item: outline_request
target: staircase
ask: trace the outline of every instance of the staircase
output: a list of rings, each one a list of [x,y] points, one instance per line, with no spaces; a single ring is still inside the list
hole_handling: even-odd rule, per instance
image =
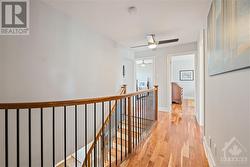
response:
[[[118,126],[117,133],[117,137],[113,137],[112,142],[111,149],[110,153],[109,150],[107,151],[107,155],[105,158],[104,167],[109,167],[111,163],[111,166],[117,166],[117,165],[122,163],[127,157],[128,151],[128,147],[127,147],[129,143],[128,138],[128,122],[122,121],[120,126]],[[142,141],[149,131],[151,126],[152,126],[153,122],[152,120],[141,119],[132,117],[132,118],[135,122],[131,124],[132,129],[131,130],[132,144],[132,148],[136,148],[135,147],[140,141]],[[111,153],[111,158],[110,160],[110,155]]]
[[[142,91],[139,93],[132,94],[126,98],[115,102],[105,122],[102,126],[93,143],[91,148],[89,149],[82,166],[85,167],[94,167],[98,166],[105,167],[117,166],[122,164],[129,156],[132,152],[136,150],[142,140],[148,135],[153,124],[157,118],[157,107],[156,103],[158,94],[158,90],[156,86],[152,91]],[[126,94],[126,88],[123,93]]]
[[[83,99],[60,101],[43,102],[21,103],[0,103],[0,113],[4,118],[4,141],[2,141],[5,147],[3,151],[4,158],[0,157],[3,161],[5,167],[23,166],[28,167],[36,166],[47,167],[105,167],[124,166],[123,162],[139,147],[142,141],[146,138],[157,119],[158,113],[158,87],[156,86],[152,89],[148,89],[130,93],[126,93],[126,85],[121,87],[120,95]],[[40,134],[38,138],[33,135],[37,134],[37,129]],[[9,156],[11,153],[15,152],[16,156]],[[63,122],[58,127],[56,122]],[[37,143],[34,149],[32,143]],[[23,146],[23,139],[27,140]],[[61,148],[58,149],[58,141]],[[34,116],[39,119],[33,120]],[[34,132],[33,128],[36,129],[36,134]],[[11,139],[15,138],[15,140],[8,140]]]

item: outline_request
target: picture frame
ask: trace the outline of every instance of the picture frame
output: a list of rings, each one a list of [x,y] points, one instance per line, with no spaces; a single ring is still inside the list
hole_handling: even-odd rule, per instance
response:
[[[126,73],[125,64],[124,66],[123,64],[122,69],[122,75],[124,79],[126,75]]]
[[[194,70],[180,70],[179,73],[179,80],[182,81],[194,81]]]
[[[211,76],[223,74],[228,72],[232,72],[238,70],[242,70],[250,67],[250,34],[249,27],[250,19],[249,4],[249,0],[241,0],[237,1],[233,0],[228,1],[222,0],[213,0],[210,8],[207,23],[207,44],[208,66],[208,74]]]

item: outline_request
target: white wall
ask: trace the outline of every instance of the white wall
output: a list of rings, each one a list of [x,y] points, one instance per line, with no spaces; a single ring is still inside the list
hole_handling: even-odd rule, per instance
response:
[[[135,64],[134,53],[132,51],[125,49],[120,49],[120,53],[122,56],[122,65],[126,66],[125,67],[125,78],[123,78],[122,73],[122,66],[120,69],[120,74],[122,82],[122,83],[127,85],[127,92],[131,92],[135,91]]]
[[[122,64],[125,65],[125,70],[126,70],[125,74],[126,72],[125,78],[123,78],[123,84],[124,82],[127,86],[127,92],[134,92],[135,90],[135,61],[131,59],[126,59],[126,58],[122,60]]]
[[[194,99],[195,97],[195,75],[193,81],[181,81],[180,78],[180,71],[183,70],[193,70],[195,74],[195,66],[194,61],[195,55],[179,55],[177,56],[173,56],[172,59],[171,63],[172,71],[171,69],[172,82],[176,82],[177,84],[183,88],[183,98],[186,99]]]
[[[212,146],[207,149],[211,149],[212,157],[215,161],[216,167],[233,166],[237,166],[250,167],[250,68],[213,76],[208,76],[208,61],[209,55],[205,53],[205,138],[209,146],[210,141]],[[230,163],[226,165],[221,164],[220,159],[222,155],[222,150],[226,142],[230,141],[235,136],[247,151],[248,160],[247,164],[236,164]]]
[[[205,131],[206,139],[209,143],[209,138],[211,138],[212,144],[212,148],[211,148],[214,158],[217,162],[218,166],[223,166],[219,164],[218,158],[219,159],[221,155],[221,152],[226,142],[227,142],[234,137],[238,139],[248,152],[247,151],[248,159],[250,159],[249,155],[250,147],[250,69],[242,70],[224,74],[215,76],[209,76],[206,69],[205,92]],[[250,165],[249,160],[246,166]],[[207,65],[207,59],[206,62]]]
[[[29,101],[57,100],[58,99],[80,98],[92,96],[114,94],[117,90],[120,84],[120,73],[121,57],[114,42],[86,29],[66,16],[39,1],[34,1],[31,5],[31,31],[29,36],[0,36],[2,42],[1,49],[1,65],[6,75],[0,76],[3,80],[1,87],[3,92],[0,96],[0,102],[6,102]]]
[[[122,82],[121,78],[123,59],[128,53],[124,52],[113,41],[106,38],[81,25],[74,19],[38,0],[34,0],[31,4],[30,24],[31,30],[29,36],[0,36],[0,66],[1,70],[0,97],[0,102],[17,102],[46,101],[83,98],[117,94],[120,86]],[[32,113],[32,166],[40,166],[40,112],[35,109]],[[44,166],[51,166],[51,126],[51,109],[45,109],[44,114]],[[56,162],[60,161],[63,156],[63,115],[60,107],[56,113]],[[27,112],[23,110],[20,116],[21,142],[21,166],[27,166],[27,113]],[[10,154],[9,166],[15,166],[16,154],[15,129],[16,111],[9,111],[10,133],[9,132],[10,144]],[[68,121],[67,130],[67,147],[68,153],[72,153],[74,146],[74,130],[73,118],[74,120],[73,108],[68,107],[67,116]],[[78,139],[79,143],[78,147],[82,147],[84,143],[83,128],[83,106],[80,106],[79,113],[79,131],[81,132]],[[0,150],[4,150],[4,124],[4,112],[0,110],[0,120],[1,124],[0,129]],[[89,129],[93,129],[93,114],[89,114],[88,123]],[[4,151],[0,151],[0,166],[4,166]],[[89,132],[88,143],[93,135],[93,134]],[[90,112],[94,106],[89,106]],[[129,73],[133,74],[133,68]],[[100,114],[97,120],[100,120]]]
[[[196,50],[197,46],[196,42],[192,42],[194,43],[190,43],[176,46],[162,48],[158,48],[155,50],[149,50],[137,52],[135,54],[135,58],[152,57],[154,58],[154,68],[155,66],[154,73],[154,83],[159,85],[159,109],[163,111],[170,111],[171,101],[171,89],[170,85],[171,81],[170,74],[171,69],[170,64],[171,56],[175,55],[196,53]]]

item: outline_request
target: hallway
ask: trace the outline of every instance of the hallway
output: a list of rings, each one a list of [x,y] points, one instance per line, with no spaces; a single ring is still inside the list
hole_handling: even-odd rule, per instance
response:
[[[0,141],[0,167],[250,167],[250,0],[0,0]]]
[[[201,134],[200,129],[195,119],[194,112],[193,101],[184,101],[183,106],[178,105],[174,104],[172,107],[173,112],[171,113],[159,112],[159,120],[153,129],[151,134],[149,138],[147,138],[140,148],[136,152],[127,162],[124,162],[124,166],[153,167],[208,167],[208,163],[203,148]]]

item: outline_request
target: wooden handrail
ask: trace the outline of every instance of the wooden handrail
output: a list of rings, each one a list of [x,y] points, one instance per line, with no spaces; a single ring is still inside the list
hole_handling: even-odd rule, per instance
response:
[[[63,108],[64,122],[64,162],[66,162],[67,150],[66,151],[67,141],[67,106],[75,106],[74,114],[75,118],[75,162],[77,165],[77,152],[78,148],[77,133],[77,129],[78,125],[77,120],[77,111],[78,105],[85,105],[85,117],[84,115],[85,121],[85,149],[86,149],[85,153],[87,153],[85,158],[83,164],[88,166],[92,165],[92,153],[94,149],[94,164],[96,164],[96,145],[99,141],[103,134],[105,129],[109,124],[109,138],[111,135],[111,118],[113,118],[112,114],[116,113],[119,101],[121,106],[120,117],[120,124],[118,128],[123,128],[123,122],[125,119],[125,130],[127,127],[128,135],[126,131],[125,132],[128,136],[128,148],[125,141],[125,158],[127,154],[131,154],[134,148],[134,131],[131,129],[135,122],[137,122],[138,130],[142,136],[143,131],[141,126],[143,126],[142,119],[147,119],[145,113],[148,112],[155,112],[155,120],[157,119],[158,105],[158,87],[156,86],[152,89],[143,90],[131,93],[126,93],[126,85],[123,85],[120,94],[121,95],[92,98],[72,100],[58,101],[42,102],[20,103],[0,103],[0,109],[5,111],[5,155],[8,155],[8,138],[9,134],[8,129],[8,119],[9,121],[8,113],[10,109],[16,110],[16,124],[17,128],[16,130],[17,142],[16,146],[17,152],[17,161],[20,157],[19,152],[20,152],[19,137],[19,126],[20,122],[19,109],[24,109],[28,110],[28,121],[29,151],[29,164],[31,164],[31,134],[31,113],[32,109],[40,109],[40,113],[41,143],[41,155],[41,167],[43,163],[43,153],[44,149],[43,144],[44,144],[43,135],[44,128],[43,123],[44,118],[43,114],[44,108],[52,108],[52,136],[53,150],[52,148],[53,156],[53,166],[56,162],[54,158],[55,156],[55,149],[54,145],[55,141],[55,112],[55,108],[59,107]],[[94,137],[94,141],[88,150],[87,146],[88,139],[87,137],[88,133],[87,129],[88,119],[87,115],[88,111],[94,113]],[[104,106],[105,102],[109,102],[109,113],[104,121],[105,114],[102,114],[102,123],[100,130],[96,128],[96,111],[97,113],[96,106],[97,103],[102,103],[102,113],[105,111]],[[152,108],[148,109],[147,104],[153,104],[148,102],[145,100],[150,100],[151,103],[154,99],[155,107],[152,111]],[[87,110],[87,104],[92,104],[95,110]],[[142,139],[137,133],[136,144]],[[124,131],[121,131],[121,152],[122,152],[122,144],[123,140],[122,133]],[[109,160],[111,165],[111,150],[109,153]],[[8,162],[8,156],[5,156],[5,162]],[[122,111],[125,111],[125,117],[122,118],[123,114]],[[116,149],[117,147],[117,133],[116,135]],[[111,140],[109,146],[109,149],[111,149]],[[115,126],[117,129],[117,122],[115,122]],[[122,159],[123,153],[121,153],[121,161]],[[124,100],[124,104],[123,106],[122,100]],[[155,121],[153,117],[151,121]],[[116,150],[116,157],[117,155],[117,148]],[[117,156],[116,158],[116,165],[117,163]],[[115,120],[117,121],[117,116]],[[116,128],[116,133],[118,132]],[[145,130],[145,124],[144,127]]]
[[[93,98],[80,99],[74,100],[59,101],[41,102],[22,103],[0,103],[0,109],[25,109],[40,108],[59,107],[66,106],[70,106],[88,104],[97,103],[109,101],[118,100],[120,99],[138,95],[140,94],[154,91],[156,89],[152,88],[154,89],[143,90],[131,93],[113,96],[109,96]]]

